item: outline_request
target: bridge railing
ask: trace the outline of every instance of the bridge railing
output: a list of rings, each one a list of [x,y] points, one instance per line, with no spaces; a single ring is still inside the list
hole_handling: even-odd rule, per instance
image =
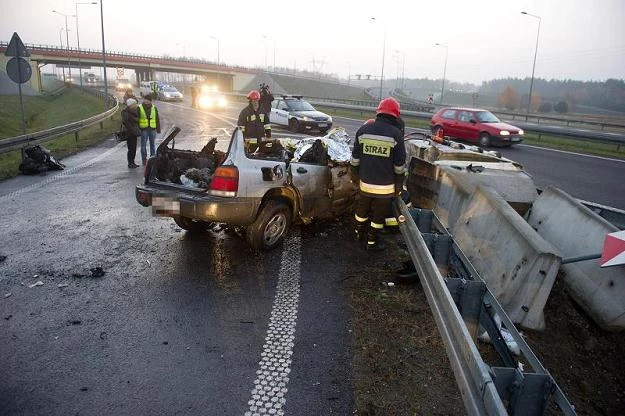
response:
[[[0,140],[0,154],[25,147],[29,145],[39,144],[52,139],[74,133],[77,141],[78,139],[78,132],[83,129],[98,123],[102,123],[106,119],[114,114],[118,110],[119,104],[114,96],[108,94],[108,102],[113,103],[112,107],[104,112],[85,119],[49,129]],[[85,91],[98,97],[104,100],[105,96],[105,92],[85,87]]]

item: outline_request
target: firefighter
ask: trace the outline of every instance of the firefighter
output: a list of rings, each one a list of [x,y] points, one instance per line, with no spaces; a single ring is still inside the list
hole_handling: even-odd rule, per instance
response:
[[[247,96],[249,103],[240,113],[238,119],[238,124],[241,128],[248,152],[252,152],[258,148],[258,145],[264,138],[271,139],[271,126],[269,122],[269,115],[261,110],[259,105],[260,97],[260,93],[256,90],[251,90]]]
[[[379,235],[384,226],[385,218],[388,214],[389,207],[393,198],[400,193],[403,185],[406,155],[400,119],[400,104],[394,99],[389,97],[382,100],[377,107],[375,121],[361,126],[356,134],[351,162],[353,179],[359,183],[359,197],[356,207],[355,217],[356,225],[356,234],[360,240],[366,235],[366,250],[380,251],[386,248]]]

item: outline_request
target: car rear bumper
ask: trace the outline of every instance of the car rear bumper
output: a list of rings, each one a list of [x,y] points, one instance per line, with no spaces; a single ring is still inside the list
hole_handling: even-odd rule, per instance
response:
[[[135,191],[135,195],[138,203],[146,207],[151,206],[153,215],[171,217],[180,216],[210,222],[219,222],[245,226],[251,224],[255,219],[261,201],[257,198],[230,198],[207,195],[203,193],[188,193],[180,191],[143,185],[137,185]]]

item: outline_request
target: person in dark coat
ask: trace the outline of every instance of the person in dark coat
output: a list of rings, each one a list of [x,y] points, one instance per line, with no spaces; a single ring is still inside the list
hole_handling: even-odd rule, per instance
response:
[[[137,137],[141,135],[141,131],[139,127],[137,105],[137,100],[130,98],[126,102],[126,108],[121,112],[123,125],[125,132],[128,151],[127,152],[128,168],[137,168],[139,165],[135,163],[136,150],[137,146]]]
[[[123,102],[126,103],[128,99],[130,99],[131,98],[136,100],[136,96],[135,96],[132,88],[128,88],[127,90],[126,88],[123,98]]]
[[[260,103],[259,101],[261,111],[267,114],[271,113],[271,105],[274,98],[273,94],[271,93],[269,85],[262,83],[260,86]]]

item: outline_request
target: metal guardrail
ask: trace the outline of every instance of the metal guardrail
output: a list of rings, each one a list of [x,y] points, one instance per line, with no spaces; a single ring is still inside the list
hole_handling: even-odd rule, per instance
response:
[[[400,228],[446,349],[467,413],[471,415],[545,415],[550,395],[565,415],[576,415],[575,410],[553,378],[543,366],[519,333],[499,303],[459,248],[431,211],[421,210],[409,210],[404,202],[398,199],[395,207],[396,215],[400,220]],[[474,341],[480,327],[486,330],[502,363],[503,367],[492,367],[484,361]],[[526,372],[509,349],[494,319],[494,315],[499,315],[502,323],[516,343],[526,362],[533,370]],[[454,277],[444,278],[439,271],[437,263],[454,270]]]
[[[598,121],[587,120],[571,119],[567,118],[544,115],[530,114],[528,119],[537,119],[536,123],[540,124],[541,120],[545,120],[556,121],[567,124],[565,125],[570,127],[570,124],[580,124],[600,126],[602,131],[606,127],[610,128],[614,128],[625,129],[625,124],[615,123],[610,123]],[[496,111],[497,114],[499,114],[512,117],[512,120],[516,120],[516,118],[527,118],[526,114]]]
[[[0,154],[21,148],[27,145],[32,145],[44,142],[54,138],[72,133],[76,133],[82,129],[101,122],[114,114],[117,110],[119,105],[115,97],[98,90],[94,90],[85,88],[84,91],[104,99],[106,95],[115,105],[108,110],[100,114],[95,115],[86,119],[74,122],[64,125],[45,130],[0,140]]]

